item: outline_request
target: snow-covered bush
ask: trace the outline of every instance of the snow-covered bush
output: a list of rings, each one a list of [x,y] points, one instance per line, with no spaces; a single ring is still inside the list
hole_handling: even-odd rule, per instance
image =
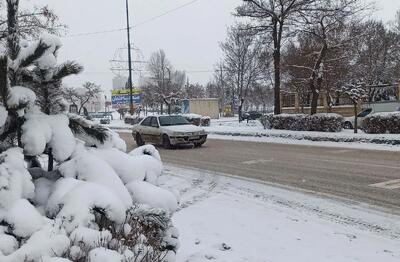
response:
[[[396,134],[400,134],[400,112],[389,112],[387,113],[378,113],[372,114],[366,117],[363,122],[363,128],[364,132],[374,134],[380,134],[387,133]]]
[[[0,92],[0,261],[4,262],[107,261],[129,262],[134,261],[174,261],[176,251],[179,245],[177,230],[172,226],[171,217],[177,206],[177,201],[173,194],[157,186],[163,168],[159,153],[154,147],[148,146],[137,149],[129,154],[125,153],[127,146],[117,133],[74,115],[67,114],[61,100],[61,83],[63,77],[80,72],[82,68],[72,61],[57,66],[57,51],[62,46],[57,37],[45,35],[35,42],[21,46],[18,35],[16,31],[9,39],[6,54],[0,55]],[[11,29],[17,28],[18,1],[7,1]]]
[[[343,117],[337,114],[324,114],[319,114],[312,115],[300,114],[284,114],[276,115],[270,114],[263,116],[260,120],[264,127],[264,128],[273,129],[287,130],[298,131],[309,131],[332,132],[339,132],[342,130],[342,126],[344,119]]]
[[[208,116],[204,116],[196,114],[183,114],[182,116],[188,120],[188,121],[194,125],[199,126],[210,126],[211,120],[212,119]]]

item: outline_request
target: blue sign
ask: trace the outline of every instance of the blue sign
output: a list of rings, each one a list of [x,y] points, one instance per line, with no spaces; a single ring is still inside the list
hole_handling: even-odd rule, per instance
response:
[[[129,108],[130,102],[130,95],[118,95],[116,96],[112,96],[111,100],[113,109],[114,108],[125,108],[123,107]],[[141,103],[141,96],[139,95],[132,95],[133,103],[133,104],[138,105],[142,104]]]

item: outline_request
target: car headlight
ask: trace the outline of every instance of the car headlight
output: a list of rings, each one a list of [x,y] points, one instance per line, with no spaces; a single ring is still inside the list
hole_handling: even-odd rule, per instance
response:
[[[181,132],[174,132],[173,135],[176,136],[185,136],[185,133]]]

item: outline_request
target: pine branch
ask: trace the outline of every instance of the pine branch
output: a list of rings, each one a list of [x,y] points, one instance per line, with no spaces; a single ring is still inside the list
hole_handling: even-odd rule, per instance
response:
[[[77,74],[81,73],[83,70],[83,66],[73,61],[67,61],[59,66],[56,71],[53,77],[54,80],[61,80],[61,79],[70,75]]]
[[[19,71],[21,72],[19,72],[22,83],[34,83],[34,75],[32,71],[25,68],[24,68]]]
[[[20,68],[29,66],[38,59],[43,56],[43,55],[50,46],[49,46],[45,43],[41,41],[40,41],[34,51],[35,52],[33,52],[25,57],[21,58],[21,59],[19,62],[19,66]]]
[[[87,137],[88,137],[97,141],[102,144],[103,144],[108,140],[110,136],[109,129],[102,126],[94,123],[78,115],[74,114],[68,114],[69,119],[70,121],[69,126],[74,134],[83,140]],[[84,142],[88,142],[90,141],[86,141]]]

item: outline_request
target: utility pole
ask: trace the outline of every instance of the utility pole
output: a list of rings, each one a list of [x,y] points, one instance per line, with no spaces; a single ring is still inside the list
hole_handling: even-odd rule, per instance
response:
[[[130,31],[129,11],[129,7],[128,0],[126,0],[126,7],[127,25],[127,32],[128,52],[128,56],[129,72],[129,76],[128,83],[130,91],[130,114],[133,115],[133,93],[132,74],[132,63],[131,50]]]

